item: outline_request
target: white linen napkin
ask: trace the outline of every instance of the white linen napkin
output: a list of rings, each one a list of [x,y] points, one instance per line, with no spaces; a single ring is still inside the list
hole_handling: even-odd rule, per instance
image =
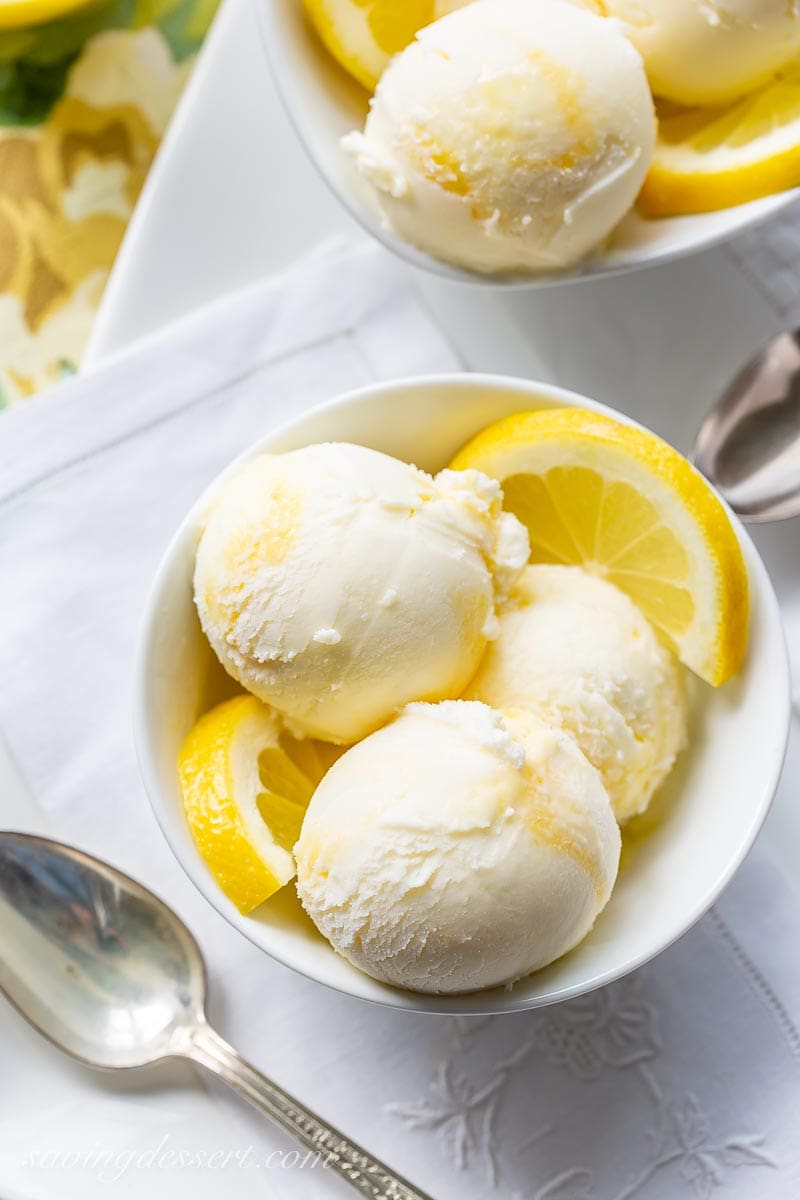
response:
[[[753,230],[741,235],[724,249],[767,300],[789,329],[800,322],[800,199],[784,212]]]
[[[389,261],[377,248],[335,244],[286,274],[197,314],[97,371],[1,418],[0,443],[0,727],[56,833],[120,865],[166,897],[194,930],[209,957],[213,1015],[223,1034],[270,1075],[441,1200],[664,1200],[678,1196],[789,1200],[800,1190],[800,904],[763,853],[754,854],[713,912],[659,960],[616,985],[551,1009],[499,1018],[448,1018],[389,1011],[334,994],[274,963],[231,930],[194,890],[171,856],[145,800],[134,759],[129,718],[132,653],[142,604],[164,544],[194,498],[222,465],[269,426],[343,389],[394,375],[452,368],[452,353]],[[252,1146],[260,1187],[287,1200],[343,1195],[341,1186],[318,1172],[282,1168],[266,1155],[292,1144],[244,1108],[214,1093],[237,1122],[239,1152]],[[30,1151],[30,1125],[20,1120],[11,1145],[0,1129],[0,1190],[27,1184],[26,1196],[54,1195],[52,1177],[12,1170]],[[174,1166],[155,1171],[146,1159],[126,1173],[139,1188],[194,1187],[203,1172],[180,1176]],[[145,1154],[158,1143],[158,1076],[136,1102],[149,1112],[137,1147]],[[37,1147],[60,1146],[57,1118],[44,1097]],[[248,1197],[254,1176],[234,1164],[220,1185]],[[78,1152],[111,1135],[88,1121]],[[53,1054],[53,1073],[80,1071]],[[230,1148],[230,1133],[220,1125],[220,1149]],[[80,1119],[73,1114],[69,1136],[80,1138]]]

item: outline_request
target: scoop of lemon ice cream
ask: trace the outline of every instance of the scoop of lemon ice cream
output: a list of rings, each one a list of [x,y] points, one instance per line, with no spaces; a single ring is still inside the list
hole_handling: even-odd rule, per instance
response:
[[[578,567],[528,566],[500,617],[500,633],[487,652],[466,694],[501,709],[521,707],[568,732],[601,775],[618,821],[643,811],[673,765],[686,739],[685,701],[679,664],[631,600],[616,587]]]
[[[225,483],[211,504],[198,545],[194,583],[196,604],[203,629],[224,668],[247,689],[279,711],[299,733],[348,744],[386,722],[406,701],[457,696],[469,681],[496,626],[495,603],[507,594],[528,556],[527,534],[514,517],[502,512],[500,486],[476,471],[444,471],[435,478],[394,458],[360,446],[324,443],[282,455],[258,457]]]
[[[481,704],[450,700],[436,705],[410,704],[394,722],[347,751],[328,772],[312,798],[297,845],[298,895],[313,921],[338,952],[375,979],[404,988],[428,993],[460,993],[513,982],[564,954],[587,934],[609,897],[618,871],[620,834],[600,779],[570,738],[526,715],[509,720]]]
[[[539,272],[564,268],[584,258],[606,238],[633,203],[647,170],[654,144],[655,125],[653,104],[640,56],[613,23],[562,0],[478,0],[423,29],[415,41],[391,61],[378,86],[363,133],[349,134],[342,143],[374,190],[389,227],[419,248],[461,267],[488,273]]]
[[[603,0],[609,16],[617,18],[643,58],[654,93],[684,104],[710,105],[728,102],[762,85],[796,57],[800,48],[800,4],[792,0],[613,0]]]

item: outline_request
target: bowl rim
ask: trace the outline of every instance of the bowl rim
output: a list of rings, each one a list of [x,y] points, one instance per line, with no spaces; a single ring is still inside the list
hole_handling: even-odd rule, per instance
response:
[[[263,953],[306,978],[355,999],[399,1010],[451,1015],[489,1015],[525,1011],[575,998],[617,981],[657,957],[688,932],[724,892],[749,853],[770,810],[783,769],[791,723],[791,681],[787,645],[778,601],[765,565],[746,529],[721,496],[745,555],[751,590],[758,598],[765,626],[781,646],[781,672],[774,680],[775,691],[782,699],[771,761],[753,805],[751,818],[736,853],[705,889],[688,914],[672,924],[653,946],[586,980],[532,997],[514,998],[514,992],[501,987],[478,992],[450,995],[417,993],[385,985],[364,975],[374,994],[364,994],[320,974],[304,961],[304,955],[279,955],[256,935],[260,926],[239,912],[222,892],[202,860],[187,859],[161,784],[148,731],[147,698],[152,648],[157,635],[157,621],[163,609],[162,594],[184,542],[214,491],[232,474],[271,444],[329,412],[360,408],[366,401],[386,398],[400,391],[440,388],[456,392],[493,390],[598,412],[638,428],[648,429],[630,416],[576,392],[540,381],[489,373],[451,372],[403,377],[373,383],[340,393],[267,431],[234,457],[207,485],[184,516],[169,541],[153,577],[141,617],[134,664],[132,716],[134,745],[145,791],[159,827],[181,868],[213,908]]]
[[[494,273],[486,274],[450,264],[427,253],[370,217],[365,206],[339,184],[315,150],[315,138],[310,126],[289,99],[296,90],[293,74],[276,48],[282,37],[278,7],[280,0],[255,0],[260,41],[275,84],[280,103],[297,138],[312,166],[332,195],[361,229],[408,265],[444,280],[488,289],[519,291],[562,286],[628,274],[682,259],[712,249],[756,228],[778,214],[800,197],[800,188],[787,189],[726,209],[712,210],[708,213],[686,214],[689,218],[707,218],[721,212],[741,212],[741,218],[730,227],[718,229],[694,240],[653,250],[642,258],[628,258],[618,262],[607,259],[599,248],[584,260],[565,270],[524,275]],[[348,80],[345,70],[334,63]]]

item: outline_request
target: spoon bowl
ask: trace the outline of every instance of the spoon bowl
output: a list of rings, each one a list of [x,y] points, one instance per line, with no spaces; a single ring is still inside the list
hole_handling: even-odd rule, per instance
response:
[[[786,331],[772,339],[736,375],[700,428],[693,451],[694,463],[711,480],[740,517],[750,523],[775,521],[800,515],[800,331]]]
[[[386,227],[373,193],[339,145],[342,136],[363,125],[368,110],[368,95],[327,53],[309,23],[298,0],[257,0],[257,9],[266,56],[282,102],[307,155],[335,196],[364,229],[409,264],[451,281],[503,288],[533,288],[618,274],[694,253],[735,236],[788,206],[798,194],[797,190],[777,194],[729,209],[680,217],[646,220],[633,211],[625,217],[608,242],[587,261],[569,270],[533,276],[490,276],[449,265],[412,246]]]
[[[181,1051],[193,1023],[202,1016],[206,984],[203,960],[196,942],[181,921],[160,900],[130,878],[95,861],[81,851],[29,835],[5,833],[0,836],[0,923],[4,931],[4,951],[0,961],[0,989],[43,1035],[89,1065],[105,1068],[141,1067]]]

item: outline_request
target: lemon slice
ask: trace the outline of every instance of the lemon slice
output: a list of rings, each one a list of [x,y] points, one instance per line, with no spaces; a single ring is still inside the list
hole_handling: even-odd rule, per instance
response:
[[[746,647],[748,620],[748,580],[739,542],[722,503],[700,474],[677,452],[653,434],[585,410],[568,408],[516,414],[487,428],[459,452],[451,465],[456,469],[476,468],[499,480],[504,490],[504,505],[529,528],[534,562],[580,565],[610,581],[628,594],[684,662],[707,682],[718,686],[739,671]]]
[[[336,60],[367,90],[373,91],[390,58],[408,45],[418,30],[446,12],[467,4],[467,0],[359,0],[304,0],[307,13],[322,40]]]
[[[313,742],[298,742],[283,733],[276,714],[252,696],[240,696],[219,705],[201,718],[189,733],[179,754],[178,769],[186,816],[197,847],[223,891],[244,914],[250,911],[295,877],[293,850],[310,797],[324,769]]]
[[[81,9],[98,6],[103,0],[0,0],[0,30],[13,29],[42,24],[68,15]]]
[[[656,217],[704,212],[734,206],[800,185],[800,67],[796,67],[762,89],[725,108],[667,110],[660,115],[657,147],[638,202],[643,215]]]

